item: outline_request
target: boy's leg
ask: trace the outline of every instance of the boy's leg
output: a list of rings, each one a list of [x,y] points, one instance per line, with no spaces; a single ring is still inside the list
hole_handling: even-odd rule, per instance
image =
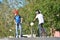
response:
[[[40,23],[38,26],[39,32],[39,36],[42,36],[42,28]]]
[[[18,24],[16,22],[16,38],[18,38]]]
[[[19,24],[20,36],[19,37],[23,36],[22,35],[22,29],[21,24]]]
[[[46,31],[44,27],[43,28],[43,23],[41,23],[41,27],[42,31],[41,29],[42,33],[42,36],[45,36],[46,35]]]

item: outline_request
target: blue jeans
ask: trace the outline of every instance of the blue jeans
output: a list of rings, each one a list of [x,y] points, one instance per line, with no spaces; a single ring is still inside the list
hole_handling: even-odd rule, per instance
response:
[[[42,23],[38,25],[39,32],[39,36],[44,36],[42,34],[46,32],[44,28],[43,27],[43,23]]]
[[[18,33],[18,29],[20,31],[20,38],[22,35],[22,30],[21,23],[16,23],[16,38],[18,38],[19,37]]]

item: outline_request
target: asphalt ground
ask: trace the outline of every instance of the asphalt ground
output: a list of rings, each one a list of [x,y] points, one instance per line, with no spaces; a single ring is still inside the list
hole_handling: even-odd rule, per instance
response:
[[[60,40],[60,38],[54,37],[40,37],[32,38],[34,37],[29,38],[25,38],[21,37],[22,38],[0,38],[0,40]]]

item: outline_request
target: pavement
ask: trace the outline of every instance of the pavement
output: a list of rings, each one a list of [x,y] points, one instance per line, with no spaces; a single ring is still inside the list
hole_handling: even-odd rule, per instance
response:
[[[34,37],[28,38],[20,37],[22,38],[0,38],[0,40],[60,40],[60,38],[54,37],[40,37],[32,38]]]

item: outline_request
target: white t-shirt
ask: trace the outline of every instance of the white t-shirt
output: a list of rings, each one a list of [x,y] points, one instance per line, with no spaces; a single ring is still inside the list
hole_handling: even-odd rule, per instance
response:
[[[38,14],[37,13],[36,18],[38,18],[39,24],[44,23],[43,15],[42,14]]]

